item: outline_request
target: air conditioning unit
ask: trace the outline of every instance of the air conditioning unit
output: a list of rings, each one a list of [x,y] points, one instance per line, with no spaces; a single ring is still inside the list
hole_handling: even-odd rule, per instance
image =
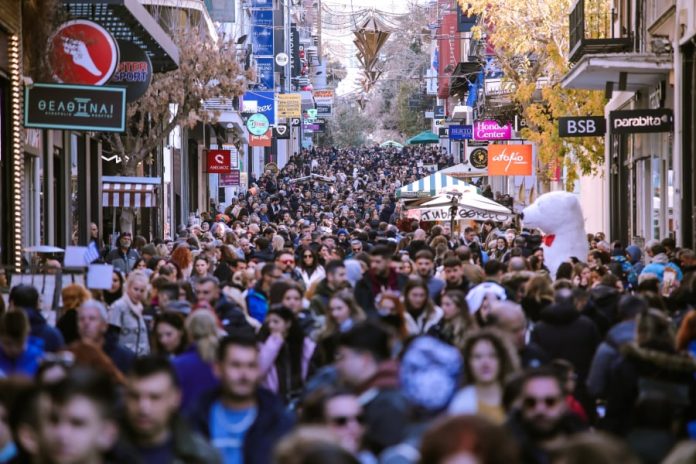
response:
[[[460,122],[465,125],[473,125],[473,108],[469,106],[458,105],[453,108],[451,115],[451,120]]]

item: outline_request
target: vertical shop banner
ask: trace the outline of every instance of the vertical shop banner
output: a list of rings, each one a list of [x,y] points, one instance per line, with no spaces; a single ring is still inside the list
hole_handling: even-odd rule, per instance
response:
[[[251,25],[252,49],[255,56],[273,56],[274,52],[273,10],[252,10]]]
[[[439,98],[447,99],[449,95],[449,82],[451,74],[460,60],[461,54],[461,40],[459,39],[457,11],[453,13],[448,13],[443,15],[440,29],[437,33],[439,53],[438,60],[438,81],[437,86]]]
[[[264,114],[267,118],[270,125],[275,125],[275,96],[274,92],[262,91],[249,91],[244,94],[243,99],[242,108],[254,107],[254,111],[251,112]],[[243,112],[247,112],[245,109]]]
[[[272,90],[275,88],[274,73],[274,61],[273,57],[255,57],[257,65],[256,65],[258,82],[255,87],[257,90]]]
[[[495,145],[489,145],[488,150],[488,176],[531,176],[533,171],[532,166],[533,156],[532,145],[528,144],[516,144],[508,145],[499,144]]]
[[[241,182],[240,181],[240,169],[232,169],[229,174],[221,174],[219,178],[219,187],[230,187],[239,186]]]
[[[301,70],[301,60],[299,54],[299,32],[296,24],[293,24],[291,28],[291,32],[290,39],[291,37],[290,47],[291,69],[292,77],[300,76]]]

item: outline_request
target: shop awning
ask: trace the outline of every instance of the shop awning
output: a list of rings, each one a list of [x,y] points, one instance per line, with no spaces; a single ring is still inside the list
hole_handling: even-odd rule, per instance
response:
[[[659,55],[648,53],[624,53],[622,54],[584,55],[564,77],[561,84],[563,88],[574,89],[605,90],[608,83],[614,83],[614,90],[621,90],[634,91],[654,85],[665,79],[673,67],[672,55]],[[625,88],[620,88],[621,84],[625,84]]]
[[[468,188],[476,188],[463,181],[449,176],[440,172],[437,172],[426,177],[399,188],[396,192],[397,198],[418,198],[431,197],[436,195],[443,191],[453,188],[457,190]]]
[[[156,207],[157,205],[156,191],[161,181],[159,178],[140,177],[130,177],[115,176],[113,177],[102,177],[102,207],[131,207],[135,208]]]
[[[155,72],[164,72],[177,69],[179,64],[179,51],[177,47],[169,36],[138,0],[63,0],[64,7],[69,17],[88,19],[99,24],[109,31],[117,39],[131,41],[146,51],[150,58]]]

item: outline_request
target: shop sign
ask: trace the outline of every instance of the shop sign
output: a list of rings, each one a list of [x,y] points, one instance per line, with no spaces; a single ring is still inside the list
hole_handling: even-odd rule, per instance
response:
[[[452,140],[470,140],[473,136],[473,129],[471,125],[455,125],[449,127],[449,138]]]
[[[437,127],[441,127],[446,125],[446,120],[444,119],[434,119],[434,126]]]
[[[454,216],[454,220],[472,220],[481,221],[492,220],[498,222],[503,222],[510,219],[510,215],[506,214],[464,207],[460,206],[457,210]],[[424,222],[441,221],[450,221],[452,217],[451,207],[438,207],[434,208],[414,209],[406,211],[407,217],[417,219]]]
[[[671,109],[657,109],[655,110],[643,109],[637,110],[615,111],[610,113],[610,125],[612,133],[642,133],[671,132],[673,129],[673,113]]]
[[[230,187],[239,186],[241,183],[240,169],[233,169],[227,174],[220,174],[219,181],[219,187]]]
[[[258,82],[255,86],[256,89],[269,91],[275,89],[274,70],[274,61],[272,57],[256,57],[256,67]]]
[[[440,139],[448,139],[449,137],[449,132],[448,134],[449,128],[447,127],[442,127],[438,128],[438,135]]]
[[[532,175],[532,145],[528,144],[523,144],[507,145],[500,144],[496,145],[489,145],[488,150],[488,176],[528,176]]]
[[[434,114],[434,118],[442,119],[446,117],[445,113],[445,109],[444,106],[440,105],[436,106],[435,107]]]
[[[300,126],[301,122],[302,122],[301,118],[292,118],[291,121],[291,125],[294,127]]]
[[[584,117],[559,117],[559,137],[579,137],[604,136],[606,132],[606,121],[604,117],[599,116],[597,117],[588,116]]]
[[[269,120],[264,114],[260,113],[256,113],[251,115],[247,121],[246,126],[249,132],[253,135],[259,136],[266,133],[270,127]]]
[[[319,89],[313,91],[313,95],[314,99],[316,105],[328,106],[332,106],[334,102],[335,93],[333,89]]]
[[[479,140],[509,140],[512,135],[512,127],[509,123],[503,126],[499,126],[497,122],[492,120],[485,120],[483,121],[476,121],[474,124],[474,139]]]
[[[332,114],[332,106],[324,105],[317,105],[316,108],[318,117],[319,116],[331,116]]]
[[[118,66],[110,82],[117,85],[125,85],[127,90],[127,101],[131,102],[135,101],[145,94],[150,85],[153,74],[153,69],[150,58],[142,48],[129,41],[119,40],[118,44],[120,51],[120,58]]]
[[[486,170],[488,166],[488,152],[487,147],[467,147],[467,154],[470,166],[475,170],[479,171]]]
[[[252,10],[251,25],[251,36],[252,50],[255,56],[267,56],[271,57],[271,65],[273,62],[274,49],[273,44],[274,40],[273,19],[273,10]]]
[[[208,150],[207,157],[207,172],[211,174],[229,174],[231,171],[231,152],[228,150]]]
[[[271,91],[248,91],[243,95],[242,103],[243,113],[261,113],[265,115],[271,125],[275,123],[275,93]]]
[[[282,52],[276,55],[275,60],[276,64],[281,67],[285,67],[289,62],[289,57],[286,53]]]
[[[276,139],[289,139],[290,137],[290,130],[287,124],[277,124],[274,128],[274,135]]]
[[[258,136],[254,135],[249,135],[249,146],[254,147],[272,147],[272,132],[273,131],[269,130],[263,134]]]
[[[25,89],[25,127],[65,130],[80,130],[110,132],[121,132],[125,131],[126,107],[126,89],[119,87],[105,87],[58,84],[34,84]]]
[[[289,93],[287,94],[280,94],[276,95],[276,99],[277,117],[282,118],[298,118],[302,116],[301,101],[301,95],[296,93]]]
[[[119,49],[115,40],[109,32],[100,25],[88,20],[79,19],[63,23],[49,40],[48,49],[49,62],[53,73],[53,78],[60,83],[101,86],[109,81],[116,69],[119,61]]]

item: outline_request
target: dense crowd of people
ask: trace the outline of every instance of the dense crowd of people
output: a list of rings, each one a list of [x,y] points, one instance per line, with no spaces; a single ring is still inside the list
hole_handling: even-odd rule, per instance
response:
[[[531,463],[694,463],[696,457],[696,254],[668,238],[639,246],[610,241],[601,233],[587,235],[590,252],[563,263],[553,276],[545,266],[540,232],[502,223],[461,223],[459,229],[407,218],[395,190],[453,162],[440,148],[375,149],[305,149],[279,171],[267,171],[231,203],[178,228],[174,240],[151,240],[123,231],[112,249],[105,247],[95,225],[91,233],[104,261],[113,265],[112,288],[99,292],[75,283],[62,288],[55,326],[41,309],[39,289],[21,284],[10,289],[7,308],[0,310],[0,463],[224,463],[228,464],[399,463]]]

